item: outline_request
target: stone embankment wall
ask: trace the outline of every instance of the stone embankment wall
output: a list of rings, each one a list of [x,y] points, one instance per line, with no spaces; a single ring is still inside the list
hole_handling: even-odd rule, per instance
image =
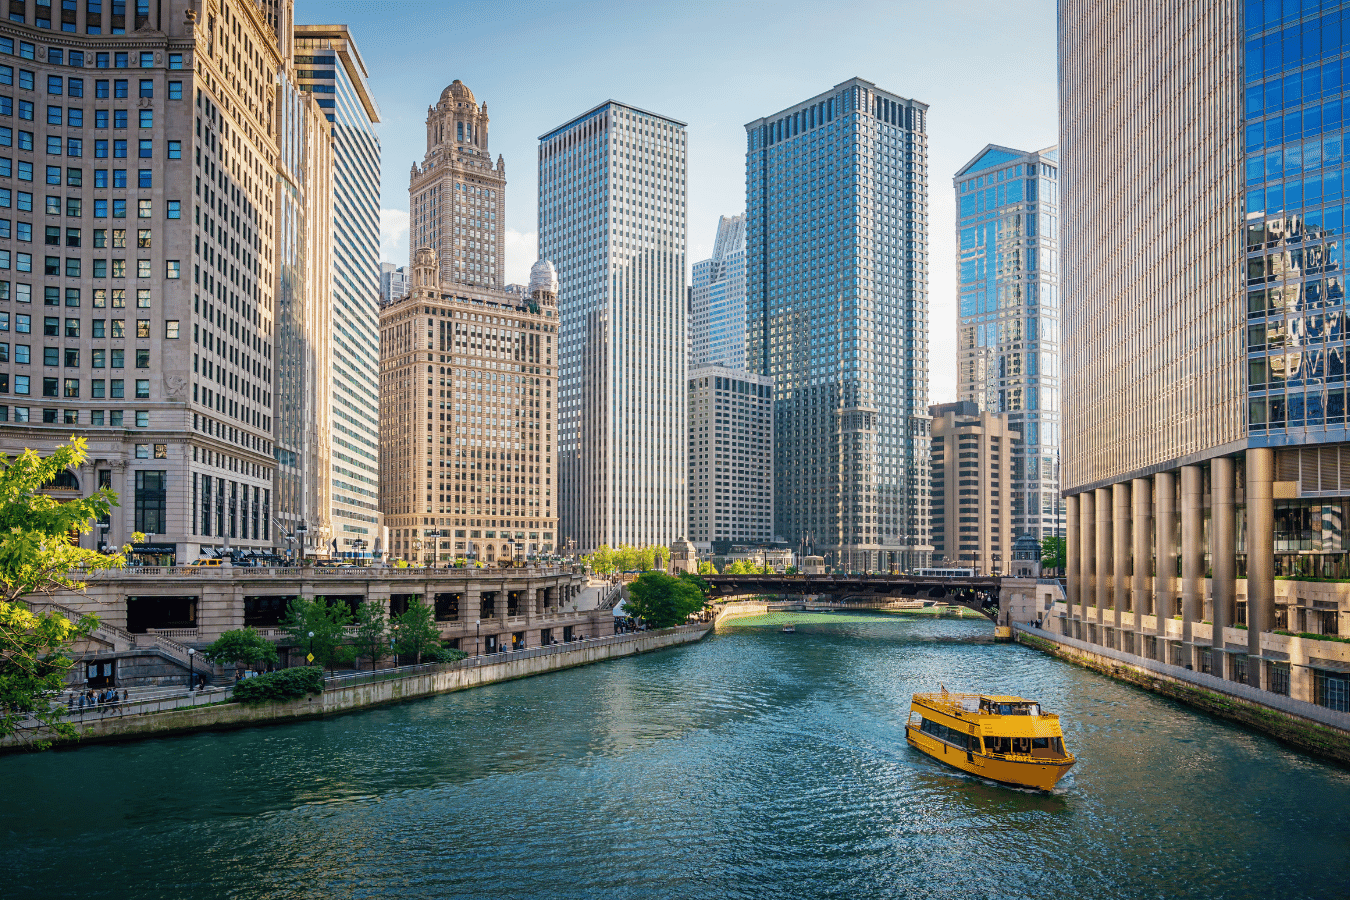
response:
[[[1017,625],[1013,628],[1018,642],[1113,678],[1178,701],[1206,712],[1253,728],[1308,753],[1350,766],[1350,715],[1183,668],[1134,656],[1045,631]]]
[[[731,619],[764,615],[769,611],[767,602],[747,601],[737,601],[718,605],[715,609],[715,623],[719,624],[724,621]]]
[[[112,715],[78,724],[83,734],[74,741],[56,740],[56,744],[91,743],[157,737],[175,733],[256,726],[336,714],[550,672],[695,642],[706,636],[712,627],[705,624],[611,637],[565,645],[467,659],[456,664],[421,667],[426,670],[407,675],[360,675],[327,679],[324,693],[285,703],[245,704],[226,702],[141,715]],[[23,749],[36,740],[51,739],[43,734],[29,732],[22,741],[11,737],[0,742],[0,752]]]

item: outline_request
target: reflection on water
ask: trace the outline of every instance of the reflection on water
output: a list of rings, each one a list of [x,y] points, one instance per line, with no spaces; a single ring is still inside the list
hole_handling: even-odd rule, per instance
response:
[[[1343,896],[1350,776],[1256,736],[1018,646],[993,644],[983,622],[837,614],[805,621],[792,636],[771,628],[738,627],[688,647],[317,722],[0,759],[1,892],[4,897],[696,897],[1158,897]],[[1063,716],[1067,742],[1081,761],[1052,794],[1011,790],[947,768],[905,746],[903,728],[910,695],[942,682],[950,689],[1027,694]]]

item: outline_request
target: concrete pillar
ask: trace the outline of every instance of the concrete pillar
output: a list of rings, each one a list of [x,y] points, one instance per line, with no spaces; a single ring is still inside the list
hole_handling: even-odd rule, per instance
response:
[[[1266,688],[1264,667],[1258,659],[1262,654],[1261,634],[1274,628],[1273,539],[1273,497],[1274,451],[1269,448],[1249,448],[1246,452],[1246,477],[1245,492],[1246,514],[1246,555],[1248,665],[1249,683],[1257,687]]]
[[[1143,655],[1140,636],[1143,632],[1142,617],[1148,609],[1149,583],[1151,556],[1149,544],[1150,534],[1151,484],[1148,478],[1135,478],[1131,486],[1132,512],[1131,516],[1132,532],[1132,578],[1130,607],[1134,614],[1135,652]]]
[[[1095,517],[1096,593],[1095,591],[1096,619],[1098,626],[1098,641],[1101,642],[1101,623],[1102,611],[1110,604],[1113,590],[1112,521],[1111,488],[1099,488],[1094,491],[1095,495],[1094,507]]]
[[[1234,619],[1236,580],[1235,492],[1235,467],[1233,458],[1220,457],[1211,461],[1211,545],[1213,616],[1213,647],[1222,651],[1225,645],[1224,629],[1232,626]]]
[[[1088,491],[1080,494],[1080,563],[1082,574],[1078,613],[1079,625],[1076,637],[1086,638],[1086,629],[1083,623],[1087,617],[1087,606],[1096,606],[1096,578],[1099,564],[1096,558],[1096,519],[1095,515],[1096,495],[1094,491]]]
[[[1182,641],[1189,646],[1193,639],[1192,630],[1199,613],[1203,608],[1203,556],[1204,552],[1203,533],[1203,481],[1201,468],[1196,464],[1181,467],[1181,545],[1182,567]]]
[[[1154,477],[1155,549],[1154,613],[1156,617],[1157,635],[1163,638],[1167,636],[1167,622],[1171,619],[1175,589],[1177,544],[1175,521],[1174,477],[1171,471],[1157,473]]]
[[[1065,498],[1066,520],[1065,562],[1067,611],[1070,620],[1076,617],[1075,605],[1081,603],[1081,548],[1079,542],[1079,495],[1071,495]]]
[[[1128,602],[1131,527],[1130,518],[1130,483],[1120,482],[1112,485],[1112,529],[1113,589],[1112,594],[1114,639],[1116,649],[1123,649],[1123,642],[1119,637],[1123,619],[1123,612]]]

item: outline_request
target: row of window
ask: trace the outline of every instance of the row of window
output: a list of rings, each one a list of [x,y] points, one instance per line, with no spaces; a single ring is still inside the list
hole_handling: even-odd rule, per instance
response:
[[[0,422],[19,422],[40,421],[45,424],[81,424],[80,411],[71,409],[61,410],[46,408],[40,410],[40,419],[30,419],[30,407],[10,406],[0,404]],[[124,427],[126,422],[125,410],[90,410],[87,424],[94,426]],[[133,411],[133,420],[136,428],[149,428],[149,411]]]
[[[112,218],[127,218],[128,200],[118,198],[110,200],[97,198],[93,202],[93,218],[108,218],[110,208]],[[23,191],[13,192],[7,188],[0,188],[0,208],[15,208],[21,211],[33,211],[33,193]],[[64,213],[66,217],[82,217],[85,206],[82,198],[66,197]],[[135,200],[136,219],[149,219],[154,217],[152,199]],[[46,215],[62,216],[61,196],[49,195],[45,197],[44,210]],[[166,220],[181,220],[181,201],[169,199],[166,203]]]
[[[128,169],[95,169],[93,187],[97,189],[128,189]],[[17,170],[19,181],[34,181],[34,163],[20,160],[16,169],[11,158],[0,156],[0,176],[12,177]],[[83,187],[83,168],[69,167],[64,170],[66,186]],[[153,169],[138,169],[136,187],[144,189],[153,188]],[[61,185],[61,166],[45,166],[45,182],[50,185]],[[47,200],[50,214],[59,214],[60,198],[48,196]],[[32,195],[20,192],[20,208],[32,210]],[[9,208],[12,195],[9,189],[3,189],[4,207]],[[56,212],[51,211],[52,201],[56,201]],[[27,197],[27,206],[22,204]]]
[[[72,378],[42,377],[42,397],[62,397],[70,399],[79,399],[81,395],[80,379]],[[125,379],[91,379],[90,384],[90,397],[94,399],[125,399]],[[12,392],[17,395],[30,395],[32,387],[32,377],[25,375],[13,375]],[[150,399],[148,379],[135,379],[135,399]],[[0,373],[0,394],[7,394],[11,392],[11,375],[7,373]]]
[[[64,276],[70,278],[80,278],[82,271],[82,261],[79,257],[66,258],[63,269],[61,256],[45,256],[43,266],[43,273],[48,276]],[[31,273],[33,269],[32,253],[14,252],[13,257],[13,269],[18,272]],[[94,278],[106,277],[109,271],[107,260],[97,259],[92,261],[92,274]],[[126,259],[112,259],[111,277],[117,278],[126,277]],[[166,261],[166,278],[179,279],[181,270],[178,260]],[[150,260],[137,260],[137,278],[151,278]],[[0,270],[9,270],[11,266],[11,250],[0,250]]]
[[[47,47],[45,59],[49,65],[64,65],[66,59],[71,67],[83,68],[91,56],[96,68],[154,68],[154,53],[150,51],[132,52],[99,52],[91,53],[81,50]],[[16,56],[22,59],[37,61],[39,57],[34,44],[26,41],[17,41],[8,37],[0,37],[0,54]],[[149,0],[136,0],[137,27],[148,23],[149,11]],[[102,15],[103,0],[86,0],[87,15],[92,19]],[[180,52],[168,53],[168,69],[181,70],[184,64],[184,54]],[[110,0],[111,10],[114,20],[124,17],[127,3],[123,0]],[[75,11],[75,0],[62,0],[62,11],[71,13]],[[39,27],[51,27],[39,8],[37,19]],[[24,22],[22,13],[11,11],[10,21]],[[111,34],[124,34],[124,29],[112,28]],[[90,34],[100,34],[96,28],[86,32]],[[3,66],[0,70],[7,70],[11,67]],[[66,28],[64,22],[62,30],[72,31]],[[48,2],[39,5],[49,7]]]
[[[125,319],[93,319],[90,337],[97,339],[110,337],[116,339],[126,337]],[[62,323],[60,317],[48,316],[44,318],[43,335],[48,336],[62,336]],[[80,338],[81,320],[77,318],[65,318],[64,323],[64,336],[70,338]],[[31,316],[24,314],[16,314],[15,329],[16,333],[31,333]],[[136,338],[149,338],[149,319],[137,319],[135,333]],[[177,339],[179,332],[179,320],[167,320],[166,325],[166,338]],[[4,311],[0,316],[0,332],[9,332],[10,314]],[[7,361],[8,355],[6,349],[2,360]],[[148,296],[144,305],[149,306]],[[110,320],[111,328],[106,327]]]
[[[127,288],[95,288],[90,291],[92,307],[97,308],[126,308]],[[43,286],[44,306],[61,306],[62,290],[56,286]],[[32,298],[31,285],[22,282],[13,284],[15,298],[19,304],[31,303]],[[64,288],[65,307],[76,308],[81,307],[81,288]],[[150,288],[137,288],[136,293],[136,308],[150,309]],[[11,299],[11,282],[0,280],[0,302]],[[28,314],[16,314],[16,331],[26,331],[23,325],[31,320]],[[9,312],[0,313],[0,331],[8,331]]]
[[[65,125],[72,128],[84,128],[84,109],[79,107],[64,107],[57,105],[47,105],[46,110],[46,124],[56,126]],[[95,109],[94,114],[94,128],[99,129],[128,129],[129,111],[124,109]],[[18,103],[18,119],[30,121],[34,120],[35,108],[32,102],[20,99]],[[152,128],[155,124],[153,110],[143,109],[138,111],[138,127],[143,128]],[[14,103],[11,97],[0,94],[0,116],[14,117]]]

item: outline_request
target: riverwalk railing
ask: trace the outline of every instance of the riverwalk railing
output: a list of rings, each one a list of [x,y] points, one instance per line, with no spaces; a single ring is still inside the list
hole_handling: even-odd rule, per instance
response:
[[[92,572],[71,572],[71,576],[86,581],[121,580],[149,577],[181,577],[263,579],[280,577],[295,578],[386,578],[410,580],[453,577],[472,578],[526,578],[555,576],[579,573],[576,568],[559,566],[469,568],[465,567],[347,567],[343,566],[261,567],[235,565],[231,566],[174,566],[170,567],[136,566]]]
[[[233,687],[210,687],[199,690],[191,691],[183,689],[122,700],[93,703],[80,708],[77,698],[74,704],[63,709],[57,708],[67,723],[77,725],[104,719],[164,712],[187,707],[207,706],[228,701],[232,697]],[[44,727],[30,716],[17,726],[23,731]]]
[[[428,663],[384,669],[370,672],[347,674],[325,677],[324,689],[328,691],[426,674],[436,674],[451,670],[472,668],[557,654],[574,650],[609,646],[631,642],[650,637],[704,631],[711,627],[706,622],[658,630],[633,632],[596,638],[587,638],[541,647],[504,651],[467,657],[454,663]]]

